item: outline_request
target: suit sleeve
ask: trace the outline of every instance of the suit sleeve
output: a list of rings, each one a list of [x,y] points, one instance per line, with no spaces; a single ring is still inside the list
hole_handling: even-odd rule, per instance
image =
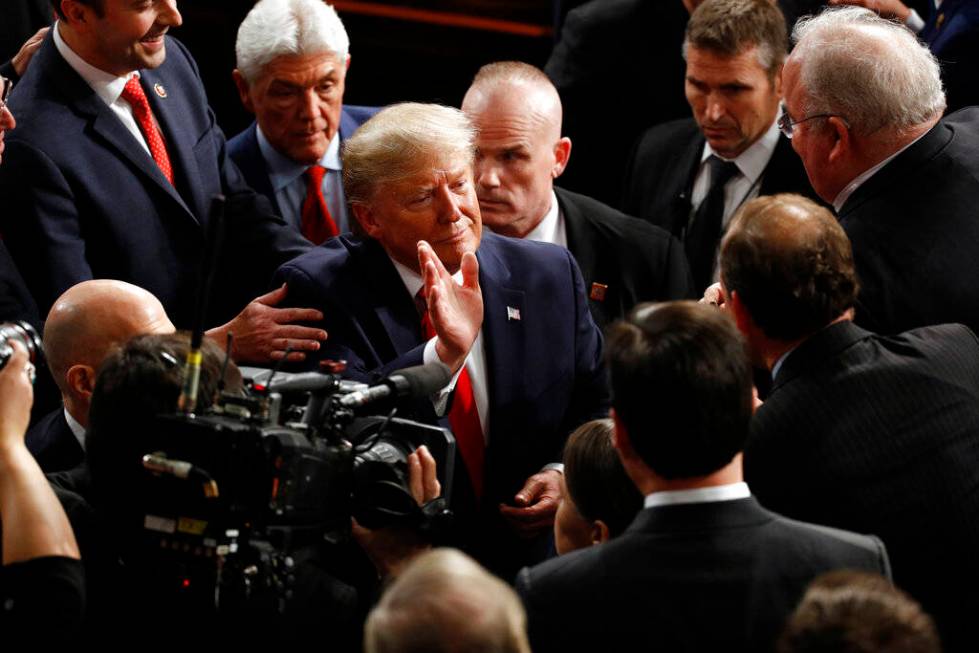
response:
[[[86,256],[86,247],[83,234],[84,226],[76,209],[73,192],[58,167],[41,151],[21,141],[10,140],[3,158],[16,160],[16,165],[0,165],[0,193],[5,203],[2,220],[3,235],[10,247],[10,252],[23,276],[34,299],[42,311],[51,306],[60,294],[75,284],[92,278],[92,271]]]

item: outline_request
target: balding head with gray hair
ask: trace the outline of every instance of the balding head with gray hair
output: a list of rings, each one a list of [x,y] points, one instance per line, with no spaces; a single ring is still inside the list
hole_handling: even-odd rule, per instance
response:
[[[368,618],[365,628],[365,650],[370,653],[531,653],[526,633],[526,616],[520,601],[513,589],[486,571],[465,554],[453,549],[438,549],[419,556],[389,588]]]
[[[401,103],[386,108],[362,125],[354,135],[344,143],[342,158],[344,190],[351,205],[370,203],[375,189],[411,176],[423,169],[444,162],[463,163],[470,167],[474,157],[476,131],[469,119],[460,110],[435,104]]]
[[[333,7],[320,0],[260,0],[248,14],[239,28],[236,45],[237,68],[250,85],[256,81],[268,63],[281,56],[306,56],[329,52],[345,63],[349,52],[349,39],[342,23]]]
[[[834,114],[844,117],[852,129],[861,134],[870,134],[883,129],[905,131],[940,116],[946,107],[938,62],[928,49],[904,26],[881,18],[872,12],[857,6],[826,10],[818,16],[800,19],[793,31],[795,46],[790,59],[800,64],[799,79],[807,94],[806,114]]]

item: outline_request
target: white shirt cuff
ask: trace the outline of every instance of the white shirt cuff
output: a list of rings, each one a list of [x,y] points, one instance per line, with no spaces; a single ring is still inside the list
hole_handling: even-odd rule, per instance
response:
[[[431,396],[431,400],[435,411],[438,416],[442,416],[445,414],[449,396],[454,390],[460,375],[464,366],[455,373],[447,385],[439,391]],[[437,353],[436,348],[436,343],[437,337],[433,337],[427,342],[423,351],[423,364],[431,364],[437,362],[442,362]]]
[[[911,9],[910,13],[905,22],[906,26],[916,34],[921,32],[925,26],[925,22],[915,10]]]

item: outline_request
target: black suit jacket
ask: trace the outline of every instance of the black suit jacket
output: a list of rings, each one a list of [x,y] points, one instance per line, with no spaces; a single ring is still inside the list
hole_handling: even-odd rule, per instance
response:
[[[878,539],[788,520],[761,507],[753,498],[728,501],[644,508],[624,534],[606,543],[555,558],[519,574],[516,585],[527,610],[529,632],[534,653],[580,651],[668,651],[673,652],[734,651],[769,652],[787,614],[793,609],[808,583],[819,574],[836,568],[856,568],[889,575],[889,565],[885,549]]]
[[[564,218],[569,250],[574,256],[581,271],[592,314],[599,327],[603,328],[615,320],[624,317],[632,307],[642,302],[693,298],[694,291],[686,256],[680,243],[665,230],[628,216],[593,199],[555,187],[560,211]]]
[[[877,336],[846,321],[830,326],[808,339],[786,358],[775,379],[770,396],[756,413],[744,457],[746,479],[761,502],[790,517],[880,535],[892,556],[897,584],[914,596],[935,617],[948,644],[960,643],[963,630],[974,640],[973,615],[979,613],[979,595],[974,591],[979,578],[979,484],[979,340],[961,324],[923,328],[892,337]]]
[[[80,464],[84,459],[84,451],[68,424],[64,415],[64,409],[59,406],[36,423],[28,432],[25,437],[26,445],[37,461],[42,470],[48,473],[69,470]]]
[[[855,262],[861,285],[856,316],[857,323],[880,333],[895,333],[921,326],[957,322],[979,331],[979,285],[976,281],[976,259],[979,252],[979,156],[979,107],[962,110],[940,121],[932,130],[876,173],[847,199],[838,216],[852,243]]]
[[[622,207],[624,212],[663,227],[678,237],[682,237],[692,212],[691,193],[695,177],[701,162],[705,139],[694,119],[684,119],[653,127],[644,134],[637,144],[626,174]],[[761,179],[758,195],[773,195],[779,193],[797,193],[818,201],[800,159],[793,150],[788,139],[781,136]]]

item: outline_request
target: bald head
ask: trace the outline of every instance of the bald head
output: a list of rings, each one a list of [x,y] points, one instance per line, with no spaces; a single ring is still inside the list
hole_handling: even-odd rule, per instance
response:
[[[552,206],[553,181],[565,170],[570,152],[570,140],[561,137],[562,109],[558,93],[544,73],[535,67],[519,62],[501,62],[484,66],[477,74],[463,101],[462,108],[478,129],[476,171],[477,192],[484,224],[501,234],[523,238],[538,225]]]
[[[114,345],[121,344],[136,335],[151,333],[169,333],[175,330],[160,302],[150,293],[134,285],[120,281],[103,279],[86,281],[75,285],[59,297],[49,312],[44,328],[43,341],[48,364],[70,412],[83,425],[87,425],[88,399],[94,384],[95,371]]]
[[[736,293],[757,327],[769,338],[784,341],[794,341],[812,334],[838,319],[855,304],[858,286],[850,242],[839,223],[827,209],[799,195],[783,194],[753,199],[740,209],[721,245],[721,278],[727,293]]]

